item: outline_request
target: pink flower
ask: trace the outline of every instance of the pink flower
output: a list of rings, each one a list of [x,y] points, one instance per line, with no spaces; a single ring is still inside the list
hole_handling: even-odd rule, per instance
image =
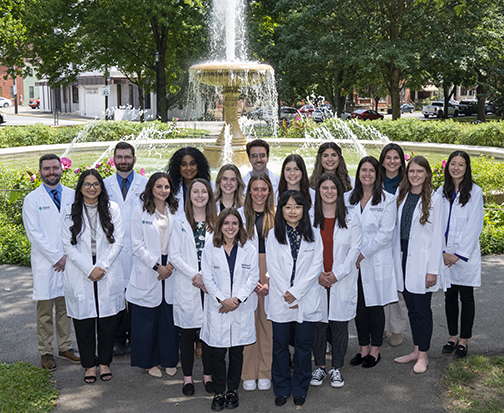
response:
[[[173,117],[173,122],[175,122],[179,120],[179,118],[175,117],[174,119]]]
[[[89,170],[92,168],[90,166],[86,166],[85,170]]]
[[[75,174],[78,174],[82,171],[80,170],[82,169],[78,168],[73,171]]]
[[[442,163],[443,170],[444,170],[446,166],[447,160],[443,160]]]
[[[101,168],[99,167],[103,164],[100,163],[97,163],[95,166],[95,169]]]
[[[115,163],[113,157],[111,157],[108,161],[107,163],[112,167],[115,167]]]
[[[407,154],[405,154],[405,161],[409,161],[411,158],[411,156]]]
[[[35,174],[33,174],[32,176],[31,174],[30,181],[30,182],[34,182],[36,178]]]
[[[139,172],[140,175],[145,176],[145,172],[144,168],[141,168]]]
[[[65,170],[71,167],[71,160],[65,157],[64,156],[61,160],[62,169]]]

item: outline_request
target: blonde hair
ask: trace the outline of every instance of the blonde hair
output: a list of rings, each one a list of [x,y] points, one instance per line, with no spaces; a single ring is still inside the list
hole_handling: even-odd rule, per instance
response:
[[[243,193],[246,187],[242,179],[241,174],[239,170],[235,165],[231,164],[226,164],[220,168],[215,182],[216,188],[214,193],[215,201],[218,202],[221,200],[222,194],[220,186],[223,176],[224,172],[229,171],[234,172],[237,179],[238,185],[235,191],[234,196],[234,207],[238,209],[243,206],[244,198]]]

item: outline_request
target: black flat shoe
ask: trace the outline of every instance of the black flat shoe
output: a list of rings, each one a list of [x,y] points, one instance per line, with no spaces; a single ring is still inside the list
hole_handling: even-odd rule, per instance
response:
[[[458,359],[462,359],[466,357],[467,355],[467,346],[459,345],[458,345],[456,349],[454,354],[454,358]]]
[[[235,408],[239,406],[239,398],[237,392],[238,391],[228,391],[225,398],[225,408],[231,409]]]
[[[287,398],[288,397],[282,396],[277,396],[275,399],[275,405],[278,406],[282,406],[286,404]]]
[[[220,411],[224,409],[225,402],[225,398],[223,393],[217,393],[219,394],[215,394],[211,405],[211,409],[215,411]]]
[[[362,357],[361,353],[358,353],[351,359],[350,364],[350,365],[357,366],[362,364],[367,356],[366,357]]]
[[[187,383],[183,385],[183,389],[182,390],[183,394],[187,396],[191,396],[194,395],[195,390],[194,388],[194,384],[192,383]]]
[[[458,344],[458,340],[457,343],[456,343],[452,341],[448,341],[447,344],[444,345],[442,349],[442,355],[452,355],[455,350]]]
[[[204,383],[204,386],[207,393],[212,394],[216,391],[214,391],[214,386],[212,381],[206,381],[208,382]]]
[[[371,368],[375,366],[376,366],[381,359],[381,354],[379,354],[377,359],[375,359],[375,357],[369,354],[364,360],[362,364],[362,367],[365,368]]]
[[[293,400],[295,405],[300,406],[302,406],[305,402],[305,397],[299,396],[294,396]]]

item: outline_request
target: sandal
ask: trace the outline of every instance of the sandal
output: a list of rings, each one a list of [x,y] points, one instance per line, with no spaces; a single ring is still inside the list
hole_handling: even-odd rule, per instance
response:
[[[85,376],[84,379],[85,383],[90,384],[92,384],[96,382],[97,378],[96,376]]]
[[[100,379],[103,381],[110,381],[112,377],[113,376],[111,372],[107,373],[104,373],[100,375]]]

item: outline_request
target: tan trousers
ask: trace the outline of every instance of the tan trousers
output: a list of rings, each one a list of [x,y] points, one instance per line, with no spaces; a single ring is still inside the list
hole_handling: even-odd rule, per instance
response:
[[[71,320],[67,315],[65,301],[64,297],[56,297],[58,298],[47,300],[41,300],[37,301],[37,327],[38,349],[41,356],[47,354],[54,354],[52,344],[54,335],[53,312],[53,305],[55,309],[56,335],[59,352],[67,351],[71,346]]]
[[[398,302],[390,303],[384,307],[385,313],[385,331],[395,334],[399,334],[403,332],[406,328],[408,321],[408,311],[402,293],[398,291],[399,300]]]
[[[255,343],[244,347],[243,356],[243,366],[241,379],[244,381],[249,380],[266,379],[271,380],[272,352],[272,348],[273,344],[272,339],[272,325],[271,321],[267,320],[264,305],[264,297],[258,297],[258,305],[255,314],[256,342]],[[265,275],[267,271],[266,266],[266,259],[265,254],[259,254],[260,283],[264,283],[266,279]]]

